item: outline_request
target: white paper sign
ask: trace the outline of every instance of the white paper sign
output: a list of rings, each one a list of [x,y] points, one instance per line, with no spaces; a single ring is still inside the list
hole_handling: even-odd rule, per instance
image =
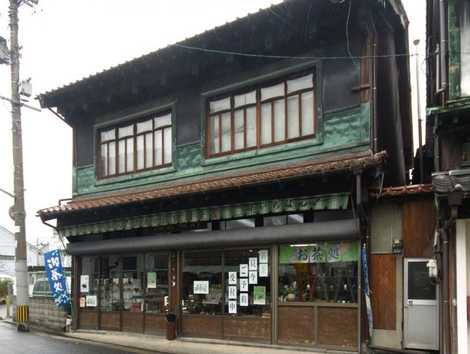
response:
[[[147,272],[147,288],[152,289],[156,288],[157,286],[157,277],[156,272]]]
[[[83,293],[88,293],[89,291],[89,275],[81,275],[80,278],[80,292]]]
[[[247,277],[248,275],[248,264],[240,264],[240,277]]]
[[[248,291],[249,286],[248,279],[246,278],[240,278],[240,291]]]
[[[233,301],[231,299],[228,303],[229,314],[236,314],[237,312],[237,301]]]
[[[258,283],[257,276],[257,271],[250,271],[249,274],[249,284],[256,284]]]
[[[236,285],[237,283],[237,272],[229,272],[228,275],[228,283],[231,285]]]
[[[97,305],[97,296],[95,295],[87,295],[86,298],[86,306],[89,307],[96,307]]]
[[[268,277],[268,264],[264,263],[260,263],[262,264],[259,264],[259,277]]]
[[[237,287],[235,286],[229,286],[229,299],[237,299]]]
[[[248,293],[240,293],[240,306],[248,306]]]
[[[249,269],[250,271],[255,270],[257,270],[257,263],[258,259],[255,257],[250,257],[249,260]]]
[[[194,281],[193,284],[193,293],[196,294],[209,294],[209,281]]]
[[[258,252],[259,256],[259,263],[268,263],[268,250],[261,250]]]

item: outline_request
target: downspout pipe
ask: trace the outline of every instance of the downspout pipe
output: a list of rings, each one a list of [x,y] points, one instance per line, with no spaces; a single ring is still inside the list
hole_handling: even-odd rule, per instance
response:
[[[447,97],[448,79],[447,57],[448,49],[447,21],[447,11],[448,5],[447,0],[439,0],[439,21],[440,27],[439,31],[440,45],[440,59],[441,83],[440,87],[442,91],[442,105],[446,104]]]
[[[449,255],[448,238],[447,227],[445,227],[440,230],[441,240],[442,249],[441,250],[442,267],[441,290],[441,311],[442,316],[441,320],[442,326],[442,333],[441,354],[450,354],[449,345],[450,341],[449,324],[449,280],[448,271],[449,273]]]

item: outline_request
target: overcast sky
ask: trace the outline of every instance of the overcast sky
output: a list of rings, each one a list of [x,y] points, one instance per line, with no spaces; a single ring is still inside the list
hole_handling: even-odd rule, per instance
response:
[[[20,11],[20,44],[23,48],[21,62],[21,79],[32,77],[34,95],[47,91],[170,44],[281,1],[265,0],[112,0],[40,0],[38,6],[33,9],[23,5]],[[22,108],[23,128],[25,191],[27,219],[27,240],[34,243],[39,238],[46,241],[53,231],[42,224],[35,214],[38,209],[56,205],[59,199],[71,197],[71,173],[72,169],[71,152],[71,129],[48,111],[38,113]],[[13,192],[13,167],[11,155],[11,130],[10,103],[0,100],[0,187]],[[424,76],[425,0],[403,0],[410,22],[410,42],[417,37],[421,40],[420,76],[422,99],[422,112],[424,112]],[[0,192],[0,224],[13,231],[13,223],[8,216],[8,209],[13,200]],[[8,15],[8,0],[0,0],[0,36],[9,39]],[[0,95],[9,96],[9,67],[3,64],[0,68]],[[412,57],[412,85],[415,86],[414,61]]]

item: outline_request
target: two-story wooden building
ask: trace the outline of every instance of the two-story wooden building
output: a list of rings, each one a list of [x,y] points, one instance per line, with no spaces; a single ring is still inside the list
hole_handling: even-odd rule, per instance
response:
[[[213,338],[279,344],[358,350],[368,335],[362,292],[361,246],[368,247],[369,224],[367,207],[369,187],[407,184],[407,171],[413,162],[408,69],[407,19],[400,1],[359,0],[355,1],[290,0],[39,96],[42,107],[54,108],[74,130],[74,152],[73,199],[38,212],[43,221],[56,219],[59,232],[69,240],[68,250],[73,256],[74,327],[160,334],[165,330],[165,314],[169,311],[177,314],[178,336]]]
[[[441,330],[441,353],[450,353],[467,354],[470,349],[470,183],[470,0],[449,0],[445,1],[427,0],[427,8],[428,64],[427,68],[428,88],[427,92],[428,108],[427,124],[429,140],[434,150],[434,173],[432,179],[438,211],[437,248],[437,257],[440,266]]]

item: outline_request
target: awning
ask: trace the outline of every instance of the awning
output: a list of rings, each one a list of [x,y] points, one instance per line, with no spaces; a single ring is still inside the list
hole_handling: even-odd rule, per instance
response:
[[[300,242],[301,243],[319,241],[342,240],[355,240],[360,238],[359,219],[340,220],[280,226],[261,227],[250,229],[244,229],[229,231],[187,232],[176,234],[164,234],[142,237],[135,237],[87,242],[86,241],[69,243],[67,247],[69,253],[73,255],[95,255],[115,253],[126,253],[175,249],[180,250],[201,249],[220,247],[250,246]]]

